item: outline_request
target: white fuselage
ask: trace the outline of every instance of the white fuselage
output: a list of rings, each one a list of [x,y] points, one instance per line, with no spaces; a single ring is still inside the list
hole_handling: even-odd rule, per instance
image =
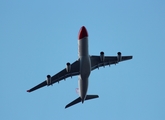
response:
[[[78,54],[80,62],[80,75],[78,76],[79,78],[78,85],[79,83],[79,94],[81,98],[82,102],[83,103],[85,99],[87,93],[88,87],[88,78],[90,74],[91,70],[91,62],[90,57],[88,51],[88,37],[85,37],[79,40],[78,41]]]

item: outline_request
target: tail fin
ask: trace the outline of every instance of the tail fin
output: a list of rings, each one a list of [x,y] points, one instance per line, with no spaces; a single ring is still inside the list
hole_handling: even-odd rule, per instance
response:
[[[79,97],[73,101],[65,106],[65,108],[67,108],[76,104],[80,102],[81,102],[81,97]],[[85,100],[89,100],[92,99],[100,97],[97,95],[86,95],[86,96]]]

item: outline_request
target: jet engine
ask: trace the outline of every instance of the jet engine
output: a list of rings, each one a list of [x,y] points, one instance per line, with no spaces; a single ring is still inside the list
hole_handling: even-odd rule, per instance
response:
[[[71,65],[68,61],[68,63],[66,63],[66,71],[69,72],[71,71]]]
[[[100,52],[100,59],[103,63],[104,61],[104,52]]]
[[[122,60],[122,56],[121,52],[118,52],[117,55],[118,55],[117,58],[117,62],[120,62]]]
[[[49,85],[51,84],[51,76],[49,75],[47,75],[47,81],[46,79],[47,85]]]

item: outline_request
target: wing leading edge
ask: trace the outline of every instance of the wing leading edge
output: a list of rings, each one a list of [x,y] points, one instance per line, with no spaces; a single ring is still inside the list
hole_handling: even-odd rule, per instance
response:
[[[43,86],[48,86],[60,81],[69,77],[71,77],[79,74],[79,60],[75,61],[75,62],[71,64],[71,69],[68,73],[66,69],[67,68],[65,68],[58,73],[51,77],[51,82],[49,85],[46,80],[32,88],[28,90],[27,91],[27,92],[31,92],[40,88],[45,87]]]

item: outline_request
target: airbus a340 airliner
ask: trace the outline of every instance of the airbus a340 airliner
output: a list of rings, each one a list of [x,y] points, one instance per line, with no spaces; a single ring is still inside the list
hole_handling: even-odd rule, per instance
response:
[[[31,92],[35,90],[45,86],[49,86],[66,78],[78,75],[78,81],[79,87],[78,91],[79,93],[79,97],[64,107],[67,108],[71,106],[80,102],[82,102],[82,103],[86,100],[97,98],[100,96],[96,95],[87,95],[88,86],[88,82],[90,74],[91,71],[97,68],[104,66],[113,64],[117,64],[119,62],[127,60],[132,59],[132,56],[122,56],[120,51],[117,54],[117,56],[104,56],[104,52],[100,52],[100,55],[98,56],[91,56],[89,55],[88,46],[88,33],[85,27],[83,26],[82,26],[79,32],[78,39],[78,60],[77,60],[71,64],[70,63],[66,63],[66,68],[65,68],[58,73],[51,77],[50,75],[47,75],[47,79],[41,83],[34,87],[28,90],[27,91],[27,92]]]

